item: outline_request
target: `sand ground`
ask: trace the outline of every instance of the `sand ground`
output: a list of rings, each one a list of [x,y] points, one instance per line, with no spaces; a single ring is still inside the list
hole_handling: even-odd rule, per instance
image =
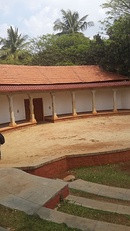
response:
[[[7,142],[1,147],[2,154],[2,158],[0,161],[0,167],[21,166],[25,166],[37,164],[43,162],[59,157],[66,155],[73,154],[80,154],[98,152],[128,148],[130,148],[130,115],[122,115],[118,116],[112,116],[96,117],[80,119],[67,121],[63,121],[58,123],[47,123],[29,127],[25,127],[18,130],[12,130],[3,133]]]

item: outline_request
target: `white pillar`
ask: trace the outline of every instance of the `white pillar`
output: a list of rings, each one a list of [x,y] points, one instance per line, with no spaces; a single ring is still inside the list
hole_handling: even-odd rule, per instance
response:
[[[96,91],[94,90],[90,91],[92,92],[92,112],[93,114],[97,114],[96,107],[96,100],[95,95]]]
[[[72,102],[72,114],[73,116],[77,116],[76,107],[75,96],[75,92],[71,92]]]
[[[113,89],[113,112],[117,112],[117,89]]]
[[[33,99],[32,95],[28,94],[29,99],[29,103],[30,115],[30,122],[35,123],[36,123],[36,121],[34,111]]]
[[[55,94],[53,93],[49,93],[51,94],[52,104],[52,119],[55,120],[58,118],[57,114],[56,113],[56,109],[55,98]]]
[[[15,121],[14,111],[13,102],[13,96],[11,95],[7,95],[8,100],[9,104],[10,120],[9,126],[13,127],[17,126],[16,122]]]

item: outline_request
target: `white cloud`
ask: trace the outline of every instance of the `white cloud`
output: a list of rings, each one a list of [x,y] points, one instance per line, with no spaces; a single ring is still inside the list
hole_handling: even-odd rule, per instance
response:
[[[49,17],[48,14],[51,14],[50,9],[49,7],[46,7],[38,13],[34,15],[32,15],[29,19],[25,19],[24,22],[25,26],[26,24],[27,30],[27,31],[32,35],[36,36],[45,34],[50,33],[52,33],[53,29],[53,16]]]
[[[27,0],[23,1],[26,8],[31,11],[37,11],[42,9],[42,6],[43,8],[45,4],[43,3],[46,1],[42,0],[37,0],[39,1],[35,0],[28,0],[26,1]]]
[[[8,28],[10,27],[6,24],[1,24],[0,27],[0,37],[4,38],[7,37],[7,28]]]
[[[10,13],[13,9],[14,5],[16,4],[17,0],[11,0],[13,1],[5,0],[0,0],[0,9],[1,13],[6,15]]]
[[[9,14],[10,10],[9,6],[7,5],[9,4],[0,4],[0,11],[4,13],[5,15]]]
[[[103,18],[105,17],[106,11],[105,9],[100,8],[98,11],[99,16]]]
[[[78,1],[72,0],[29,0],[0,0],[0,21],[1,23],[0,36],[5,33],[5,29],[2,25],[14,25],[14,27],[18,27],[19,31],[23,34],[27,34],[31,37],[35,37],[41,35],[49,33],[53,33],[53,25],[55,20],[62,17],[61,10],[62,9],[67,10],[69,9],[74,12],[74,11],[78,11],[80,18],[87,14],[89,15],[87,19],[89,21],[94,21],[95,25],[95,27],[89,28],[88,29],[85,34],[89,36],[91,36],[97,33],[99,25],[98,21],[103,19],[105,17],[105,13],[100,6],[105,0],[90,0],[92,1],[84,0],[76,0]]]

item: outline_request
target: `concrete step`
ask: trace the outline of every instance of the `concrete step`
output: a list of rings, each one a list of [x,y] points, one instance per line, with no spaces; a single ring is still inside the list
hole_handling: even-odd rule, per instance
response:
[[[130,215],[130,206],[126,206],[118,204],[105,202],[101,202],[97,200],[94,200],[86,198],[74,196],[72,195],[70,195],[65,199],[69,200],[70,203],[75,203],[73,204],[81,205],[85,207],[104,211],[112,212],[120,214],[125,214]]]
[[[61,223],[65,223],[68,227],[76,228],[85,231],[130,231],[130,227],[126,226],[109,223],[95,220],[88,219],[72,215],[57,211],[42,207],[37,212],[37,213],[41,218],[46,220],[55,222],[61,224]]]
[[[130,189],[121,188],[108,186],[106,185],[99,184],[86,181],[79,179],[72,182],[69,182],[69,188],[71,188],[79,190],[90,193],[106,197],[118,199],[130,201]]]

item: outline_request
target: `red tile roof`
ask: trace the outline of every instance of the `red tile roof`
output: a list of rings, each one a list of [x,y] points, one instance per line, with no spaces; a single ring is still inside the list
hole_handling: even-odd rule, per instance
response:
[[[103,71],[102,69],[97,66],[92,65],[82,66],[32,66],[10,65],[2,65],[1,63],[0,68],[0,85],[37,85],[42,84],[40,85],[66,84],[85,83],[115,81],[117,81],[124,80],[124,76],[119,75],[108,72]]]

